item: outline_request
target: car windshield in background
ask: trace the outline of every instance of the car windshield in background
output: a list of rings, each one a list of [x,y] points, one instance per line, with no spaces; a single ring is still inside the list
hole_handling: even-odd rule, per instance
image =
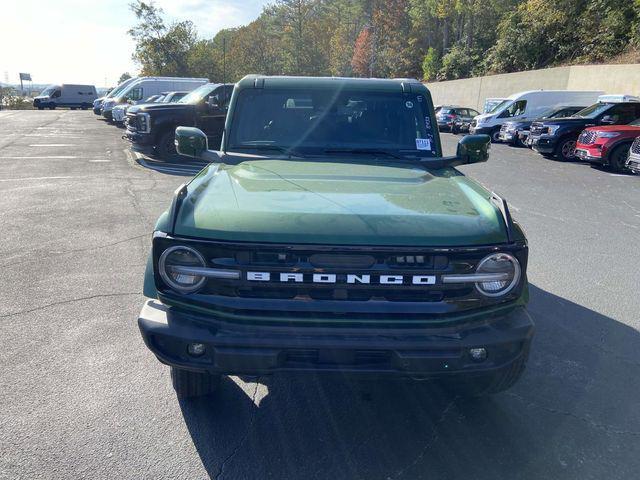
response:
[[[454,114],[456,110],[448,108],[442,108],[439,113],[446,114]]]
[[[595,118],[608,109],[612,105],[605,103],[598,103],[587,107],[573,115],[573,117],[584,118]]]
[[[216,87],[215,85],[206,84],[194,90],[175,103],[195,104],[200,102],[209,96]]]
[[[58,88],[57,85],[50,85],[43,90],[40,95],[46,96],[44,95],[50,95]]]
[[[509,102],[511,101],[509,100],[503,100],[491,107],[489,107],[489,110],[485,113],[493,113],[495,112],[504,105]]]
[[[433,131],[427,99],[421,95],[391,92],[341,91],[318,89],[295,92],[272,90],[244,90],[239,95],[227,150],[258,149],[291,149],[321,152],[338,149],[396,151],[400,153],[414,153],[427,156],[435,155]]]

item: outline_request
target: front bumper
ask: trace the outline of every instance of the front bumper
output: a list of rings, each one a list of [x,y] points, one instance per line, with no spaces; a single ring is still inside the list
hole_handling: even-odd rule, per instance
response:
[[[485,134],[490,135],[492,132],[493,128],[491,127],[483,127],[471,126],[469,130],[469,133],[473,135],[478,134]]]
[[[632,172],[636,174],[640,174],[640,155],[636,154],[630,154],[630,155],[626,163],[626,167]]]
[[[554,137],[544,135],[540,135],[542,136],[529,137],[528,142],[533,150],[539,153],[548,154],[552,154],[555,152],[558,139]]]
[[[263,375],[281,371],[293,371],[385,374],[413,377],[439,377],[460,374],[481,374],[506,368],[523,355],[527,355],[534,332],[533,322],[523,306],[504,316],[457,326],[425,328],[372,328],[271,326],[233,323],[214,318],[185,313],[167,306],[156,300],[147,300],[139,316],[138,324],[145,343],[161,362],[179,368],[223,374]],[[481,362],[473,362],[467,351],[474,346],[487,348],[487,359]],[[189,356],[186,345],[193,342],[204,343],[207,351],[200,357]]]
[[[599,155],[593,155],[593,153],[590,149],[578,146],[575,151],[575,155],[577,159],[584,161],[590,162],[591,163],[604,165],[608,164],[606,157],[601,150],[598,150]]]
[[[501,131],[499,135],[499,139],[504,142],[509,143],[514,143],[516,138],[517,138],[517,134],[513,131]]]

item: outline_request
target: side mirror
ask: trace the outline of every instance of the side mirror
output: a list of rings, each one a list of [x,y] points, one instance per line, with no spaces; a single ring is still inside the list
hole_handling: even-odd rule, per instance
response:
[[[491,142],[489,135],[480,134],[478,135],[466,135],[458,142],[456,155],[462,162],[462,164],[468,164],[484,162],[488,161]]]
[[[208,149],[208,139],[204,132],[197,128],[180,126],[175,130],[175,138],[176,152],[180,155],[197,158],[203,156]]]

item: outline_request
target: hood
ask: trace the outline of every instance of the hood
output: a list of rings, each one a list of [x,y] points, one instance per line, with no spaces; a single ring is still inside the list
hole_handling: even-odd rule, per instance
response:
[[[429,171],[419,167],[281,160],[252,160],[233,166],[213,164],[203,170],[191,183],[176,220],[175,234],[216,240],[307,244],[425,246],[471,246],[503,243],[507,241],[505,223],[499,211],[490,200],[490,193],[478,184],[453,169]]]
[[[613,132],[628,133],[633,134],[640,135],[640,126],[626,125],[602,125],[604,126],[590,127],[585,130],[604,132]]]
[[[35,97],[34,96],[34,100],[47,100],[51,97],[48,95],[39,95]]]
[[[177,112],[188,111],[194,109],[194,105],[189,104],[173,103],[149,103],[147,104],[140,104],[136,105],[136,112],[145,112],[149,113],[154,112]],[[131,110],[133,112],[133,106]]]
[[[551,118],[542,120],[537,120],[536,123],[542,123],[545,125],[566,125],[568,126],[573,125],[577,125],[591,123],[593,124],[595,121],[594,119],[582,118],[574,118],[569,117],[556,119]]]

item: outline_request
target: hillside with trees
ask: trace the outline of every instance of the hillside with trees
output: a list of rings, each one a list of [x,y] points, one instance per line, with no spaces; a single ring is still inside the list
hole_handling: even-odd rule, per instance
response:
[[[202,76],[219,81],[225,76],[228,81],[234,81],[249,73],[311,75],[396,77],[413,77],[431,81],[542,68],[565,64],[602,63],[623,56],[637,62],[640,43],[640,0],[436,0],[276,0],[265,8],[257,19],[245,26],[220,31],[214,38],[200,38],[192,21],[166,22],[162,11],[153,4],[137,0],[131,7],[137,18],[137,23],[129,32],[136,44],[134,58],[140,66],[142,75],[175,75]]]

